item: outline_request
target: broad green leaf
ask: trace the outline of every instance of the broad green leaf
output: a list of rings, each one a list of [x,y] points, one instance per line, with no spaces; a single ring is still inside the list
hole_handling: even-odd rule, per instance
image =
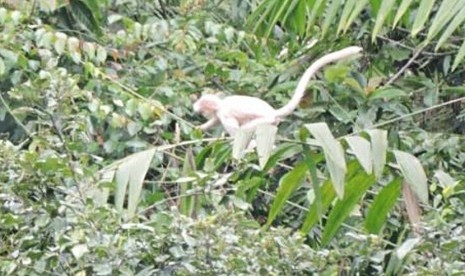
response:
[[[372,154],[370,144],[367,140],[359,136],[351,136],[345,138],[349,146],[353,153],[356,157],[360,164],[364,169],[366,173],[371,174],[373,170]]]
[[[374,92],[370,94],[369,99],[371,101],[378,99],[381,99],[389,101],[389,100],[400,97],[405,97],[409,95],[403,90],[395,88],[381,88],[383,89],[378,89],[374,91]]]
[[[379,234],[381,230],[383,225],[386,223],[386,219],[389,212],[395,204],[397,200],[400,196],[402,182],[401,178],[396,178],[384,187],[379,192],[374,199],[372,204],[365,219],[365,229],[370,233],[375,234]]]
[[[320,188],[321,192],[321,212],[318,212],[318,202],[313,202],[309,209],[305,219],[300,230],[304,233],[308,233],[316,223],[320,220],[322,216],[328,209],[332,202],[336,196],[336,194],[334,190],[334,186],[330,180],[326,180]]]
[[[322,27],[322,36],[325,36],[326,34],[329,30],[329,28],[334,21],[338,12],[340,9],[343,2],[343,0],[333,0],[329,5],[328,4],[324,13],[324,19]]]
[[[425,24],[429,17],[431,11],[434,4],[435,0],[422,0],[421,2],[420,0],[420,5],[417,11],[415,20],[411,29],[411,36],[415,36],[424,28]]]
[[[421,238],[409,238],[411,239],[407,239],[396,251],[396,255],[399,260],[402,260],[421,240]]]
[[[413,0],[403,0],[399,7],[398,7],[396,15],[395,14],[394,22],[392,27],[395,28],[395,27],[399,21],[405,13],[409,8]]]
[[[358,170],[357,174],[352,178],[348,181],[346,192],[343,199],[338,200],[334,207],[331,211],[328,217],[326,224],[324,228],[321,242],[322,246],[326,246],[331,240],[335,235],[344,221],[351,213],[353,209],[357,203],[366,192],[369,187],[376,182],[375,176],[366,174],[363,170]]]
[[[128,192],[127,209],[128,218],[135,215],[136,209],[139,201],[144,179],[149,167],[150,163],[157,148],[153,148],[136,153],[114,163],[116,170],[116,180],[115,203],[116,209],[121,213],[122,213],[126,192]]]
[[[418,159],[414,156],[408,153],[401,151],[395,150],[394,153],[398,164],[399,164],[402,174],[409,185],[417,196],[424,204],[428,204],[428,188],[426,175],[422,166]]]
[[[373,129],[366,132],[370,135],[371,141],[371,147],[373,162],[374,173],[377,179],[381,177],[386,163],[386,156],[388,144],[387,137],[387,131],[377,129]]]
[[[301,152],[301,148],[298,145],[294,144],[281,144],[283,145],[279,145],[271,155],[268,160],[266,164],[262,170],[264,172],[266,172],[274,167],[278,161],[290,156],[292,156],[296,154]]]
[[[311,154],[310,149],[307,145],[303,145],[303,150],[307,166],[309,171],[310,171],[313,190],[315,197],[313,204],[315,204],[318,218],[319,217],[321,217],[323,208],[321,191],[320,182],[318,179],[317,172],[316,163],[313,158]]]
[[[465,56],[465,40],[460,47],[456,56],[454,60],[453,66],[452,67],[452,71],[454,71],[458,66]]]
[[[446,29],[442,34],[439,39],[436,45],[435,50],[438,50],[451,36],[456,29],[461,25],[462,25],[465,19],[465,0],[462,0],[460,4],[459,2],[460,7],[450,23],[448,25]]]
[[[433,19],[430,27],[429,28],[426,40],[431,41],[446,25],[450,20],[454,18],[454,16],[457,12],[459,7],[457,6],[460,0],[450,0],[446,1],[442,1],[442,2]],[[463,17],[461,21],[465,20]]]
[[[315,123],[313,124],[306,124],[305,126],[320,144],[322,146],[325,157],[333,184],[335,185],[335,190],[339,198],[342,198],[344,194],[344,184],[346,171],[347,171],[343,148],[340,144],[334,137],[325,123]]]
[[[383,0],[382,3],[377,15],[376,18],[375,24],[373,28],[372,35],[372,42],[374,42],[382,27],[384,22],[386,19],[388,15],[393,9],[393,5],[394,5],[396,1],[394,0]]]
[[[285,204],[287,200],[295,189],[302,183],[305,177],[307,170],[307,166],[306,162],[300,162],[289,172],[283,176],[280,180],[279,186],[277,190],[276,195],[270,208],[266,225],[268,227],[274,220]]]
[[[258,155],[260,167],[264,168],[272,152],[276,136],[277,131],[277,127],[273,125],[266,124],[262,124],[257,127],[256,132],[257,153]]]

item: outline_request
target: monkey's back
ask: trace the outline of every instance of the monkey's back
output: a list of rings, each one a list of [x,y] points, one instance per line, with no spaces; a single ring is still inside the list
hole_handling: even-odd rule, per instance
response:
[[[254,97],[239,95],[232,96],[224,97],[222,104],[222,109],[230,114],[237,119],[240,125],[241,125],[254,119],[266,117],[274,117],[275,112],[274,108],[264,101],[258,98]]]

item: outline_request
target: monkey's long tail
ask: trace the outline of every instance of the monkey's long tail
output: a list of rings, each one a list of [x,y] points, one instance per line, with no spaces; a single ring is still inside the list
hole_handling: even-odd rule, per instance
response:
[[[360,53],[363,49],[357,46],[352,46],[327,54],[318,59],[306,70],[301,78],[298,83],[297,87],[293,96],[289,102],[284,106],[276,111],[276,117],[282,117],[286,116],[290,114],[295,110],[304,94],[306,89],[307,84],[317,71],[326,65],[330,63],[350,57]]]

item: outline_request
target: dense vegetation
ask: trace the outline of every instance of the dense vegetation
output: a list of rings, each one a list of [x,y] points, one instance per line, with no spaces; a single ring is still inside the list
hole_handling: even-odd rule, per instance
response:
[[[336,0],[307,1],[255,0],[110,1],[80,0],[58,1],[2,1],[0,9],[0,275],[358,275],[462,275],[465,271],[465,231],[462,223],[465,210],[465,153],[464,70],[465,44],[464,39],[465,1],[393,0],[340,1]],[[362,56],[326,67],[312,82],[298,110],[276,127],[263,125],[256,131],[257,151],[244,151],[249,133],[243,132],[232,138],[221,137],[221,127],[204,133],[195,127],[206,120],[192,111],[192,102],[204,93],[239,94],[258,97],[279,108],[289,100],[302,73],[320,55],[355,44],[364,48]]]

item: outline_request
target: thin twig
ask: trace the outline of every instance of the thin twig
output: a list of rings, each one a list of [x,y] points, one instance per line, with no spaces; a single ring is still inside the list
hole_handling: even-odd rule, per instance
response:
[[[390,85],[391,84],[400,77],[407,68],[411,65],[422,51],[426,45],[426,44],[419,47],[414,53],[413,55],[405,65],[393,76],[387,81],[386,85]]]

